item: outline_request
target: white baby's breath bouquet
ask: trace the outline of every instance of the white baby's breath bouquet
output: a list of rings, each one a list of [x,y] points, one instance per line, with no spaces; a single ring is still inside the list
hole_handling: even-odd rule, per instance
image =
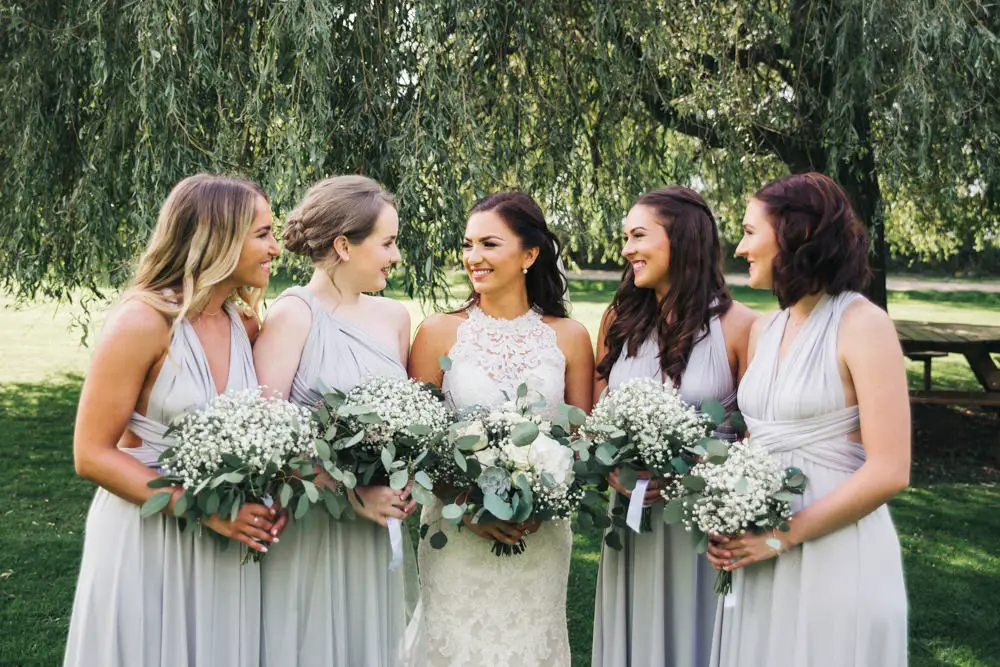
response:
[[[420,502],[427,502],[434,483],[422,466],[428,446],[443,437],[452,422],[451,416],[441,399],[430,386],[400,377],[377,376],[364,381],[346,393],[330,389],[323,391],[323,402],[317,412],[321,433],[318,445],[323,464],[334,479],[348,488],[358,485],[387,485],[396,490],[401,490],[413,481],[415,498]]]
[[[376,376],[361,383],[345,394],[335,390],[324,390],[323,403],[317,410],[322,436],[317,442],[322,465],[334,480],[351,490],[357,485],[387,485],[397,491],[409,486],[414,499],[423,504],[431,500],[435,482],[426,469],[428,449],[443,437],[452,420],[440,396],[428,385],[398,377]],[[402,530],[400,519],[389,516],[386,520],[392,552],[391,569],[399,567],[403,561]],[[327,494],[328,507],[336,517],[350,506],[345,502],[339,507],[333,495]]]
[[[467,514],[474,523],[505,521],[521,523],[533,517],[543,521],[570,518],[580,507],[584,496],[583,479],[576,474],[577,454],[568,442],[571,426],[581,424],[585,415],[580,409],[564,405],[559,407],[559,415],[550,420],[542,417],[543,401],[531,399],[526,385],[518,387],[516,399],[494,407],[477,406],[461,411],[445,439],[435,448],[433,464],[446,495],[442,518],[460,526]],[[495,541],[491,549],[497,556],[522,554],[525,546],[523,541],[511,545]],[[444,548],[448,535],[438,529],[429,538],[432,548]],[[431,526],[425,523],[421,528],[421,536],[427,538]]]
[[[694,465],[686,475],[675,479],[662,493],[668,501],[663,512],[666,523],[681,523],[694,534],[698,552],[705,552],[709,535],[734,536],[747,532],[764,533],[776,530],[787,531],[789,527],[787,522],[792,513],[791,503],[795,496],[803,493],[807,483],[806,477],[799,469],[792,467],[782,469],[779,462],[764,449],[754,445],[751,439],[729,446],[725,456],[715,456]],[[716,592],[725,595],[731,590],[732,572],[720,571],[716,581]],[[771,538],[776,544],[769,543],[774,549],[780,549],[780,542]]]
[[[701,411],[682,400],[676,388],[651,378],[636,378],[603,395],[581,428],[581,436],[589,453],[588,462],[590,471],[606,476],[616,470],[621,484],[628,489],[638,488],[639,492],[633,493],[628,514],[636,519],[627,523],[624,507],[615,507],[611,520],[616,529],[630,525],[635,531],[651,531],[650,507],[643,507],[639,513],[646,478],[667,478],[684,473],[700,458],[725,451],[725,445],[710,437],[714,427],[725,419],[725,410],[716,402],[705,402]],[[606,533],[605,540],[610,547],[619,549],[623,546],[616,530]]]
[[[234,520],[244,502],[270,504],[276,500],[284,507],[292,507],[296,517],[301,518],[319,498],[319,491],[312,481],[314,475],[311,460],[317,453],[314,443],[316,432],[311,412],[280,398],[264,397],[260,388],[225,392],[197,410],[181,415],[169,427],[166,434],[176,441],[161,455],[159,467],[163,476],[149,482],[149,487],[183,486],[184,492],[174,504],[173,514],[179,518],[195,520],[215,515]],[[170,503],[171,491],[163,491],[152,496],[142,507],[142,515],[147,516],[161,512]],[[257,561],[261,554],[251,550],[252,557]]]

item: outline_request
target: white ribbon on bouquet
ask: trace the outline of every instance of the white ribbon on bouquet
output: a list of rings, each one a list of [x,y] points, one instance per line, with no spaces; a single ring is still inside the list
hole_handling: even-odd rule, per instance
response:
[[[631,493],[630,499],[627,512],[626,523],[634,532],[640,532],[641,521],[644,504],[644,497],[651,479],[638,479]]]

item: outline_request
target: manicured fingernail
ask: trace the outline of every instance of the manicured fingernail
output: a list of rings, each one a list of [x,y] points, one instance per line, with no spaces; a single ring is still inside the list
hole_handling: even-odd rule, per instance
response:
[[[264,553],[267,553],[268,550],[267,547],[263,546],[261,546],[260,551]]]
[[[279,542],[279,539],[276,535],[272,541],[272,543],[276,543],[275,544]]]

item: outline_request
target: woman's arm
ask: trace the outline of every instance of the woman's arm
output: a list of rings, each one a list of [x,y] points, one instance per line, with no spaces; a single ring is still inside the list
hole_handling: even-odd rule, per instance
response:
[[[129,420],[147,383],[151,386],[168,347],[170,326],[162,315],[146,304],[135,301],[122,304],[108,323],[93,356],[81,394],[74,435],[74,461],[78,474],[98,484],[112,493],[139,506],[160,490],[148,488],[148,482],[159,475],[117,447],[123,439],[129,445],[139,445],[138,438],[127,429]],[[253,549],[265,552],[271,539],[273,512],[261,504],[244,504],[234,522],[214,516],[204,522],[207,526],[225,536],[242,542]],[[163,512],[170,514],[176,500],[184,491],[179,487],[172,487],[172,500]]]
[[[838,346],[843,375],[848,377],[848,403],[852,393],[856,394],[860,418],[860,436],[865,452],[865,463],[833,491],[797,513],[790,522],[790,532],[776,534],[784,549],[826,535],[858,521],[886,503],[908,485],[911,453],[910,412],[904,360],[895,329],[887,314],[869,302],[859,300],[846,309],[841,325]],[[767,535],[738,538],[722,544],[722,549],[739,559],[731,569],[771,557],[777,553],[764,544]]]
[[[749,364],[751,331],[758,318],[757,314],[739,302],[734,301],[732,305],[721,319],[730,365],[734,372],[734,376],[737,386],[742,379]]]
[[[587,330],[580,322],[567,318],[560,321],[557,333],[557,342],[566,360],[565,379],[565,402],[581,409],[589,414],[593,404],[594,360],[593,346]]]
[[[608,349],[606,339],[607,333],[615,318],[615,313],[611,306],[608,306],[602,317],[599,330],[596,351],[596,360],[598,364],[603,360],[608,353]],[[595,369],[593,385],[592,405],[596,405],[601,395],[606,389],[608,385],[607,379],[598,377]]]
[[[443,371],[440,365],[440,358],[446,355],[454,344],[457,328],[461,320],[457,317],[445,314],[436,314],[424,319],[417,331],[409,354],[408,373],[410,378],[441,387],[443,380]]]
[[[146,485],[158,475],[131,456],[117,448],[124,436],[130,446],[139,445],[137,437],[127,431],[129,420],[138,403],[148,376],[155,375],[154,369],[166,353],[171,328],[166,319],[152,307],[138,301],[130,301],[120,305],[111,316],[95,348],[81,392],[74,433],[74,463],[78,475],[92,481],[125,500],[140,505],[157,492]],[[149,377],[150,387],[156,377]],[[182,491],[177,488],[175,497]]]
[[[308,305],[299,298],[289,296],[277,301],[270,309],[253,349],[253,358],[258,382],[266,387],[268,395],[289,399],[292,383],[300,363],[302,354],[312,323],[312,316]]]

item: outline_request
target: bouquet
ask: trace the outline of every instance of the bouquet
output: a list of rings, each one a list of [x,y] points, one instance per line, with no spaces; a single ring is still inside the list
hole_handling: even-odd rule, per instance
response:
[[[585,416],[581,409],[564,405],[560,407],[560,415],[551,421],[544,420],[538,411],[545,403],[529,400],[527,387],[522,384],[517,391],[517,400],[493,407],[474,407],[461,412],[445,438],[436,449],[433,461],[443,489],[447,489],[442,518],[460,526],[466,514],[476,524],[502,521],[523,522],[533,516],[543,521],[570,518],[575,511],[592,512],[581,504],[586,494],[583,486],[584,477],[577,476],[577,454],[568,443],[571,426],[581,424]],[[523,540],[514,545],[495,541],[491,549],[496,556],[521,554],[525,548]],[[439,529],[428,538],[433,548],[440,549],[447,545],[447,535]],[[420,530],[421,538],[427,537],[431,525],[423,524]]]
[[[668,523],[682,523],[686,529],[695,533],[698,553],[706,551],[709,535],[737,536],[746,531],[763,533],[775,530],[789,531],[788,520],[792,514],[791,503],[795,496],[804,493],[808,479],[799,469],[792,467],[782,470],[779,463],[765,449],[755,446],[749,439],[729,447],[726,456],[704,461],[693,466],[687,475],[675,480],[663,493],[667,501],[663,519]],[[715,589],[720,595],[729,594],[732,583],[732,571],[718,571]],[[781,542],[772,537],[767,540],[770,547],[780,550]]]
[[[651,531],[651,508],[643,506],[643,497],[651,477],[668,477],[685,473],[699,459],[725,453],[725,444],[710,437],[713,430],[726,416],[724,408],[718,402],[706,402],[700,412],[682,400],[677,389],[650,378],[637,378],[602,396],[581,428],[581,435],[592,455],[588,457],[590,471],[606,476],[617,468],[620,484],[633,490],[626,515],[623,508],[617,506],[612,513],[612,523],[617,529],[627,526],[638,532]],[[611,548],[622,549],[621,540],[616,530],[606,533],[605,541]]]
[[[425,464],[428,448],[444,436],[452,420],[442,401],[430,387],[404,378],[388,377],[373,377],[345,393],[327,389],[316,415],[319,422],[321,435],[316,444],[322,466],[339,483],[351,490],[358,484],[390,486],[393,490],[401,490],[411,484],[414,498],[423,505],[431,500],[434,481],[428,473]],[[393,568],[401,561],[401,528],[398,520],[390,518],[388,522],[393,553]],[[331,491],[326,496],[328,508],[336,518],[351,510],[349,502]]]
[[[216,515],[234,520],[244,503],[272,504],[276,498],[284,507],[294,507],[295,518],[301,518],[319,498],[319,491],[312,481],[315,476],[310,458],[316,455],[315,441],[316,432],[310,411],[279,398],[267,398],[257,388],[227,392],[217,397],[200,409],[180,416],[168,428],[167,435],[175,437],[175,443],[163,452],[160,458],[162,476],[149,482],[151,488],[181,485],[185,491],[174,504],[173,515],[183,519],[198,519]],[[164,491],[153,495],[142,505],[141,514],[148,517],[161,511],[170,503],[171,491]],[[260,560],[261,552],[249,550],[249,557]]]

